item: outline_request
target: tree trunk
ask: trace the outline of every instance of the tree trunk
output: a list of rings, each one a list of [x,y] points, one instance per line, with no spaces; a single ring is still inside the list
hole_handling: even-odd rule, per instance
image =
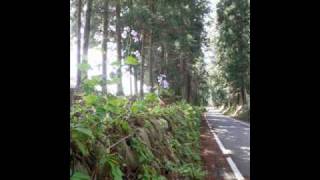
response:
[[[165,61],[165,51],[164,46],[165,45],[161,44],[161,57],[160,66],[160,70],[159,70],[161,75],[162,74],[164,73],[163,68],[164,70],[164,65],[163,65]]]
[[[142,38],[141,47],[141,63],[140,78],[140,97],[142,98],[144,95],[143,87],[144,83],[144,68],[145,58],[144,60],[145,56],[145,49],[144,51],[145,47],[144,48],[145,35],[144,30],[142,30],[142,36],[141,40]]]
[[[165,43],[164,50],[164,68],[165,70],[164,71],[167,76],[168,74],[168,51],[167,46]]]
[[[198,83],[199,85],[198,81],[197,76],[195,79],[194,77],[193,85],[192,89],[193,87],[193,94],[192,99],[193,99],[192,103],[195,104],[199,103],[196,101],[198,101],[197,97],[198,99]]]
[[[78,67],[81,63],[81,32],[81,20],[82,4],[82,0],[78,0],[77,13],[77,77],[76,88],[79,88],[81,83],[81,72],[79,68]]]
[[[108,0],[105,0],[104,3],[104,8],[103,31],[102,51],[102,85],[102,89],[103,93],[107,94],[107,59],[107,47],[108,29]]]
[[[242,101],[241,105],[245,105],[246,103],[246,93],[244,85],[243,85],[241,89],[241,97]]]
[[[131,65],[129,67],[130,74],[129,72],[130,76],[130,93],[131,97],[133,95],[132,82],[132,73],[134,73],[134,80],[135,82],[133,83],[136,83],[136,77],[135,70],[135,66]],[[130,46],[129,46],[131,49],[131,45],[132,37],[131,32],[132,28],[130,23],[129,26],[129,32],[130,42]],[[132,9],[132,0],[129,0],[129,9]],[[136,95],[137,93],[136,89],[136,87],[137,89],[136,84],[134,84],[135,92],[134,94]],[[130,15],[130,22],[133,22],[133,19]]]
[[[183,60],[184,68],[183,67],[184,72],[184,80],[183,78],[184,82],[184,93],[186,101],[190,102],[189,101],[189,97],[190,93],[189,90],[190,86],[189,88],[190,84],[190,76],[191,70],[189,70],[188,58],[186,58],[184,62]]]
[[[85,23],[84,32],[84,36],[83,53],[83,63],[88,63],[88,54],[89,44],[90,32],[91,20],[92,6],[93,0],[87,0],[86,20]],[[83,79],[87,79],[88,76],[87,71],[84,71]]]
[[[150,92],[154,92],[154,88],[153,73],[153,60],[154,62],[153,57],[153,29],[152,31],[153,25],[152,26],[153,22],[153,18],[151,18],[151,23],[149,39],[149,74],[150,88]],[[151,12],[155,13],[154,2],[154,0],[150,0],[149,3],[149,7],[151,11]]]
[[[186,92],[187,100],[190,104],[192,100],[191,95],[191,74],[189,73],[187,73],[186,88]]]
[[[137,65],[136,67],[135,65],[133,71],[134,69],[134,94],[137,95],[138,95],[138,87],[137,83],[138,79],[137,69]]]
[[[119,67],[117,71],[118,76],[119,80],[118,84],[117,85],[117,92],[116,94],[120,96],[124,95],[123,91],[122,82],[122,70],[121,72],[122,65],[121,58],[122,60],[121,53],[122,49],[121,44],[121,36],[120,13],[121,9],[119,0],[118,2],[117,0],[116,9],[116,27],[117,45],[117,58],[119,63]]]
[[[153,37],[152,31],[151,29],[150,35],[150,39],[149,46],[150,44],[149,55],[149,72],[150,88],[150,92],[154,92],[154,88],[153,73],[153,42],[152,35]]]
[[[130,76],[129,81],[130,79],[130,96],[134,95],[133,94],[132,89],[132,65],[130,65],[129,68],[129,72]]]
[[[180,79],[180,89],[181,97],[185,99],[186,99],[185,92],[185,87],[184,89],[185,85],[185,63],[183,59],[182,60],[182,55],[180,52],[179,57],[179,63],[180,67],[179,65]]]

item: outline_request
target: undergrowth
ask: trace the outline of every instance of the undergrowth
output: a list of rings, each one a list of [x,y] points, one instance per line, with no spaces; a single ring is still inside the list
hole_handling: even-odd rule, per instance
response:
[[[227,109],[222,110],[222,113],[225,115],[230,116],[236,119],[244,121],[250,122],[250,108],[247,106],[241,106],[240,108],[236,106],[234,105],[232,106],[225,108]],[[238,112],[237,109],[237,107],[238,108]]]
[[[76,94],[71,110],[71,120],[70,124],[71,130],[71,163],[70,176],[72,180],[96,179],[99,180],[112,179],[116,180],[127,179],[152,180],[175,179],[202,179],[205,174],[201,167],[199,136],[200,116],[203,109],[199,107],[192,106],[184,101],[179,101],[164,105],[160,103],[159,99],[154,93],[147,94],[143,100],[130,100],[123,97],[119,97],[102,95],[85,85],[86,89],[81,93]]]

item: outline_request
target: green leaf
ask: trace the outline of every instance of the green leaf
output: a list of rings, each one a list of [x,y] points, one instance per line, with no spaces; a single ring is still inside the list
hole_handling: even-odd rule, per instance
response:
[[[158,98],[156,94],[154,93],[149,93],[147,94],[146,94],[144,99],[145,99],[146,102],[150,103],[154,103],[158,102]]]
[[[86,146],[87,145],[85,145],[81,142],[78,140],[76,140],[74,141],[77,146],[82,154],[85,156],[89,154],[88,150]]]
[[[83,97],[86,104],[91,105],[97,104],[96,103],[98,99],[99,98],[95,95],[88,95]]]
[[[135,113],[142,112],[146,110],[146,105],[145,107],[144,101],[138,100],[132,104],[131,108],[131,112],[135,114]]]
[[[94,137],[91,130],[87,128],[83,127],[76,127],[74,128],[73,129],[73,130],[79,133],[89,137],[91,138],[95,138]]]
[[[136,65],[140,63],[138,61],[135,57],[131,56],[127,56],[127,58],[125,60],[125,64],[130,65]]]
[[[85,72],[89,70],[90,68],[91,70],[91,66],[87,63],[82,63],[78,65],[79,70],[83,72]]]
[[[110,163],[111,167],[111,173],[113,177],[114,180],[122,180],[123,173],[122,172],[119,166],[120,165],[116,165],[112,163]]]
[[[78,171],[74,173],[70,180],[90,180],[90,179],[89,175],[83,172]]]

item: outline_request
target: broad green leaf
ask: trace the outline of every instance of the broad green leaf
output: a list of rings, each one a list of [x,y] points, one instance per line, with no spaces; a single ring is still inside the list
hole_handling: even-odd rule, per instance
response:
[[[73,129],[73,130],[79,133],[87,136],[91,138],[95,138],[94,137],[91,130],[87,128],[81,127],[76,127],[74,128]]]
[[[97,104],[96,103],[98,99],[99,98],[95,95],[88,95],[83,97],[86,104],[91,105]]]
[[[131,56],[127,56],[127,58],[125,60],[125,64],[130,65],[136,65],[140,63],[138,61],[135,57]]]
[[[82,63],[78,65],[79,70],[83,72],[86,71],[87,71],[92,68],[91,67],[88,63]]]
[[[75,142],[81,153],[85,156],[89,154],[88,150],[85,144],[84,144],[78,140],[73,141]]]
[[[88,176],[86,173],[77,171],[77,172],[74,173],[70,180],[90,180],[89,174]]]
[[[158,102],[158,98],[156,94],[154,93],[150,93],[146,94],[144,99],[145,99],[146,102],[153,103]]]
[[[132,114],[133,113],[135,113],[142,112],[147,109],[146,108],[146,107],[143,101],[139,100],[135,102],[134,102],[131,107]]]
[[[111,167],[111,173],[113,177],[114,180],[122,180],[123,173],[122,172],[119,166],[120,165],[116,165],[112,163],[110,163]]]

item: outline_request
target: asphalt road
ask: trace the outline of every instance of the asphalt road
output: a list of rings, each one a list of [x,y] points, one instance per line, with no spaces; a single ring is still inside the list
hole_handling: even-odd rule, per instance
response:
[[[243,176],[246,177],[250,177],[250,125],[247,123],[241,122],[228,117],[221,114],[219,111],[209,107],[207,114],[206,112],[206,117],[208,121],[210,126],[212,127],[222,143],[224,147],[232,152],[231,156],[230,156]]]

